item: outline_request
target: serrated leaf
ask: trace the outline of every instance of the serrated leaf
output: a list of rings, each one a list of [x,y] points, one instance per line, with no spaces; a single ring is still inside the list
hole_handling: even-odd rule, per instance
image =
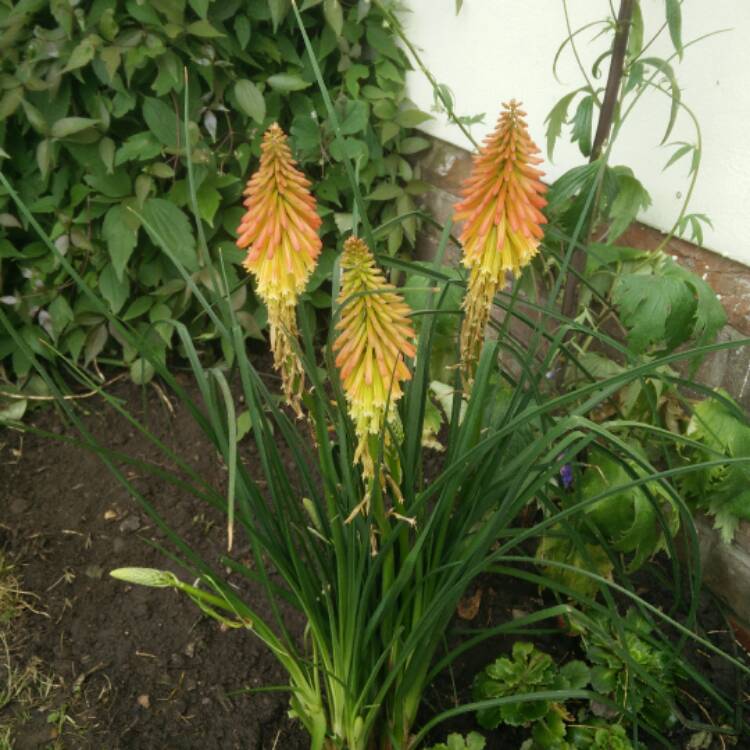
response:
[[[270,76],[267,80],[268,85],[275,90],[284,93],[286,93],[303,90],[310,87],[312,84],[302,79],[298,74],[288,73],[281,73]]]
[[[136,246],[138,230],[136,224],[126,210],[121,205],[114,205],[106,213],[102,226],[102,235],[107,244],[108,251],[117,279],[122,280],[128,262]]]
[[[547,147],[547,157],[552,160],[555,144],[561,134],[563,125],[567,120],[567,115],[568,109],[575,96],[580,93],[580,89],[563,96],[550,111],[545,120],[547,127],[546,131]]]
[[[337,37],[341,36],[344,20],[343,11],[339,0],[324,0],[323,5],[323,10],[326,21],[330,26]]]
[[[620,313],[621,320],[628,330],[628,345],[636,353],[644,352],[650,345],[662,342],[671,350],[688,339],[692,333],[697,302],[692,290],[680,279],[673,277],[630,273],[620,276],[613,289],[612,298]]]
[[[160,240],[165,243],[171,254],[189,271],[195,271],[198,267],[195,238],[188,218],[176,205],[165,199],[157,198],[150,198],[144,205],[142,214],[149,226],[144,225],[152,240],[157,246],[161,248]]]
[[[641,183],[634,176],[627,174],[619,174],[617,180],[617,194],[610,208],[609,214],[612,221],[608,233],[608,242],[614,242],[628,227],[637,217],[640,210],[647,208],[651,203],[650,196]]]
[[[144,119],[150,131],[161,144],[175,149],[179,143],[180,133],[180,124],[175,110],[163,100],[151,97],[145,97],[142,110]]]
[[[255,84],[251,81],[247,79],[240,79],[235,83],[234,92],[238,104],[245,113],[259,124],[262,124],[266,116],[266,105],[263,95]]]

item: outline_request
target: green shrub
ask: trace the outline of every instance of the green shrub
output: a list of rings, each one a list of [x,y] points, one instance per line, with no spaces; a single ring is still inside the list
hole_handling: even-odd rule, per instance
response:
[[[261,337],[266,313],[248,290],[233,241],[241,210],[242,189],[258,155],[261,132],[275,120],[291,133],[295,153],[313,179],[323,218],[324,257],[308,291],[316,305],[330,301],[321,287],[331,269],[336,242],[333,232],[351,225],[352,193],[328,117],[299,33],[294,33],[289,0],[96,0],[82,3],[0,0],[0,155],[0,165],[39,222],[92,288],[98,289],[112,311],[131,323],[164,357],[177,346],[172,320],[182,320],[204,351],[217,336],[213,325],[177,272],[129,209],[134,208],[166,232],[200,287],[210,284],[205,253],[225,258],[232,301],[247,336]],[[355,158],[371,221],[386,221],[412,211],[421,184],[407,158],[428,145],[409,131],[429,117],[405,100],[404,75],[409,62],[393,42],[380,10],[364,2],[344,7],[337,1],[306,1],[304,18],[340,119],[349,154]],[[52,361],[56,350],[77,362],[125,362],[136,380],[150,377],[152,367],[140,367],[136,352],[114,336],[105,318],[90,307],[28,224],[0,190],[0,302],[35,353]],[[0,335],[0,362],[9,378],[24,381],[31,363],[7,335]],[[417,220],[413,215],[384,229],[391,255],[414,244]],[[197,202],[208,250],[196,238],[186,177],[186,154],[188,147],[195,167]],[[182,105],[186,74],[189,81],[188,114],[189,146],[183,136]]]

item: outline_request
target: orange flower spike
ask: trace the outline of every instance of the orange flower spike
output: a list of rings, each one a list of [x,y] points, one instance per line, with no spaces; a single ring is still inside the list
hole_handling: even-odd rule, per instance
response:
[[[470,386],[476,361],[479,355],[494,296],[509,270],[516,275],[536,256],[546,220],[541,211],[546,205],[544,194],[547,188],[540,180],[544,173],[535,167],[543,161],[537,156],[539,149],[529,137],[524,111],[514,99],[505,105],[494,132],[487,137],[479,153],[474,157],[472,173],[464,184],[462,201],[455,206],[454,220],[465,222],[460,238],[463,248],[462,262],[470,271],[469,285],[464,301],[465,315],[461,333],[462,363],[465,387]]]
[[[376,265],[372,254],[365,242],[353,236],[345,242],[341,260],[342,284],[338,301],[343,311],[335,329],[340,333],[332,346],[358,439],[355,461],[362,463],[364,477],[374,478],[374,460],[370,450],[370,436],[379,436],[389,415],[395,414],[394,405],[403,395],[401,384],[412,377],[404,359],[415,355],[414,341],[415,333],[409,317],[412,311],[394,287],[387,283],[382,272]],[[390,440],[387,430],[385,440]]]
[[[321,248],[318,232],[321,220],[316,211],[316,200],[310,192],[310,182],[296,167],[285,134],[277,124],[272,124],[264,135],[261,147],[260,166],[247,183],[243,205],[247,209],[238,228],[237,246],[248,251],[243,266],[256,278],[258,294],[267,305],[271,344],[275,368],[281,373],[285,396],[297,413],[301,414],[300,399],[304,384],[303,368],[295,353],[293,344],[297,337],[296,304],[316,264]]]

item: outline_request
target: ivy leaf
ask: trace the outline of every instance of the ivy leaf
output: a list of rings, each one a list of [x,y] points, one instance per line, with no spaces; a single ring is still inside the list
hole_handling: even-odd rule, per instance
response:
[[[681,0],[665,0],[666,4],[666,15],[669,32],[675,50],[681,59],[683,54],[682,35],[682,25]]]
[[[324,17],[334,32],[337,37],[341,36],[344,20],[342,7],[339,0],[324,0],[323,7]]]
[[[252,81],[245,79],[240,79],[235,83],[234,92],[238,105],[245,113],[259,124],[262,124],[266,116],[266,107],[264,98],[258,87]]]
[[[620,276],[613,289],[612,298],[620,313],[621,320],[628,330],[628,345],[636,353],[644,352],[652,343],[664,342],[670,350],[687,340],[692,333],[697,306],[697,301],[692,291],[681,279],[670,276],[631,273]]]
[[[144,226],[152,240],[157,246],[164,250],[162,243],[166,246],[170,254],[189,271],[194,271],[198,269],[195,238],[188,217],[173,203],[163,198],[151,198],[145,202],[143,209]]]
[[[132,216],[121,205],[116,204],[107,211],[102,226],[102,235],[107,244],[109,255],[118,281],[122,280],[126,266],[137,244],[137,237],[138,231]]]

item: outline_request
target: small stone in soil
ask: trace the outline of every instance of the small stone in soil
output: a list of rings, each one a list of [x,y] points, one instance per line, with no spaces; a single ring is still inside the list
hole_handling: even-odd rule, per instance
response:
[[[122,532],[128,532],[137,531],[141,525],[140,521],[137,516],[132,515],[129,516],[120,524],[119,529]]]
[[[90,578],[95,579],[101,579],[103,575],[103,570],[101,566],[95,565],[88,565],[85,570],[85,575]]]

